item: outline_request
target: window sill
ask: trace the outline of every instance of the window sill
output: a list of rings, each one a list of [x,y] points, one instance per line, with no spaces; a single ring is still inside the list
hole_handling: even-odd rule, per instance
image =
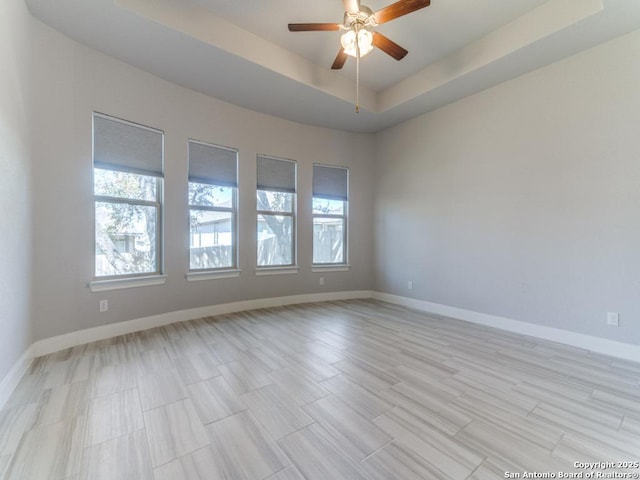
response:
[[[351,266],[347,264],[342,264],[338,265],[316,265],[312,266],[312,272],[343,272],[350,271]]]
[[[190,272],[186,274],[186,278],[188,282],[211,280],[215,279],[236,278],[240,276],[241,270],[235,269],[229,270],[210,271],[194,272]]]
[[[154,276],[136,277],[119,279],[99,280],[90,281],[88,285],[92,293],[114,290],[149,286],[162,285],[166,283],[167,275],[152,275]]]
[[[300,271],[298,266],[287,266],[285,267],[260,267],[256,269],[256,276],[282,275],[287,274],[296,274]]]

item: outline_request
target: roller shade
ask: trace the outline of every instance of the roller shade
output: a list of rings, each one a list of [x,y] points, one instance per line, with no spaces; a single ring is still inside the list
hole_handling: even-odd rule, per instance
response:
[[[348,201],[348,169],[343,167],[335,167],[315,164],[313,167],[313,197],[326,199]]]
[[[293,161],[273,158],[259,155],[257,158],[257,189],[262,190],[296,193],[296,163]]]
[[[163,132],[161,131],[138,125],[102,115],[94,114],[93,133],[93,145],[94,167],[161,177],[163,177]]]
[[[189,151],[189,181],[191,182],[224,186],[237,187],[237,162],[238,154],[237,150],[212,145],[190,140],[188,145]]]

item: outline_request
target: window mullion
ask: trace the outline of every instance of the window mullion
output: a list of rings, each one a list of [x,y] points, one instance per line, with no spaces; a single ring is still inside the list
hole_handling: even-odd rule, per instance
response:
[[[201,205],[189,205],[189,209],[194,210],[212,211],[228,213],[234,213],[235,209],[234,208],[220,207],[216,207]]]
[[[293,217],[295,213],[291,212],[286,212],[268,211],[258,210],[257,213],[259,215],[263,215],[282,216],[286,216]]]
[[[313,214],[313,217],[316,218],[328,218],[345,219],[346,217],[346,215],[342,215],[326,214]]]
[[[114,203],[131,205],[142,206],[156,207],[156,208],[160,207],[160,202],[156,201],[148,201],[128,198],[114,197],[95,195],[95,201],[105,203]]]

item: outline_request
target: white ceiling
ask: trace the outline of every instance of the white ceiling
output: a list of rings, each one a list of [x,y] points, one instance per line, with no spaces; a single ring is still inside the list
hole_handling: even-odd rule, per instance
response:
[[[399,62],[375,49],[362,64],[361,81],[376,91],[387,88],[428,65],[546,2],[545,0],[433,0],[433,5],[375,28],[408,50],[410,54]],[[341,32],[312,32],[290,33],[287,28],[287,23],[318,22],[342,23],[344,12],[342,0],[297,1],[287,0],[247,0],[239,2],[230,2],[226,0],[195,0],[201,5],[217,15],[307,59],[318,65],[329,67],[338,53]],[[376,11],[390,4],[394,0],[363,0],[362,4]],[[343,73],[355,80],[355,62],[351,58]]]
[[[361,61],[360,115],[355,113],[355,61],[350,58],[342,71],[332,71],[330,67],[338,51],[340,32],[288,32],[287,23],[318,22],[342,23],[343,9],[342,0],[242,0],[25,0],[33,15],[72,38],[173,82],[243,107],[304,123],[359,132],[374,132],[405,120],[640,27],[640,0],[433,0],[430,6],[380,26],[376,29],[410,51],[400,63],[377,49]],[[390,0],[362,0],[375,11],[389,4]]]

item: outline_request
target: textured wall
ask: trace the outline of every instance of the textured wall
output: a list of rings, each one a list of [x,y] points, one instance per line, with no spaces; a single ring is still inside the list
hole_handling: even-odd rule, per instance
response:
[[[640,148],[638,31],[372,136],[353,134],[301,125],[242,109],[177,86],[72,41],[28,16],[21,0],[11,0],[0,5],[0,60],[8,67],[0,78],[0,209],[3,215],[0,239],[0,378],[32,341],[95,326],[184,309],[249,299],[326,291],[375,289],[439,303],[623,341],[640,342],[638,315],[640,245],[640,163],[636,157]],[[95,110],[165,130],[166,172],[164,224],[166,285],[93,294],[87,287],[93,272],[93,212],[90,114]],[[240,278],[187,283],[188,258],[186,140],[191,137],[240,149]],[[260,153],[298,160],[298,275],[255,277],[255,156]],[[311,273],[311,175],[313,162],[343,165],[351,168],[350,237],[350,272]],[[605,311],[620,311],[620,329],[605,327]],[[110,312],[98,314],[98,300],[109,299]],[[410,279],[415,289],[406,290]]]
[[[85,328],[179,310],[250,299],[319,292],[368,289],[373,288],[373,146],[372,137],[307,126],[252,112],[182,88],[77,43],[38,22],[32,38],[35,53],[34,132],[33,140],[35,199],[37,206],[34,217],[36,278],[34,284],[36,340]],[[92,129],[92,111],[97,111],[165,130],[165,207],[164,216],[166,285],[91,294],[87,286],[93,275]],[[190,282],[184,278],[188,268],[187,138],[193,138],[239,149],[239,254],[241,273],[240,278]],[[256,157],[258,153],[298,160],[298,255],[300,270],[298,274],[262,277],[255,276],[256,253],[255,248],[256,224],[255,209]],[[311,273],[311,183],[313,162],[348,166],[350,170],[350,262],[353,266],[350,272]],[[109,300],[109,312],[98,313],[98,301],[104,298]],[[319,276],[325,277],[325,286],[319,286]]]
[[[0,315],[0,379],[4,378],[16,361],[31,343],[30,307],[32,264],[31,257],[31,195],[30,164],[29,115],[30,86],[29,81],[29,27],[30,19],[22,0],[5,0],[0,3],[0,63],[2,70],[0,77]]]
[[[640,343],[640,208],[640,88],[640,32],[632,33],[422,116],[377,135],[376,238],[376,290],[466,309],[632,343]],[[620,328],[606,326],[606,311],[620,312]],[[406,288],[411,279],[414,290]]]

